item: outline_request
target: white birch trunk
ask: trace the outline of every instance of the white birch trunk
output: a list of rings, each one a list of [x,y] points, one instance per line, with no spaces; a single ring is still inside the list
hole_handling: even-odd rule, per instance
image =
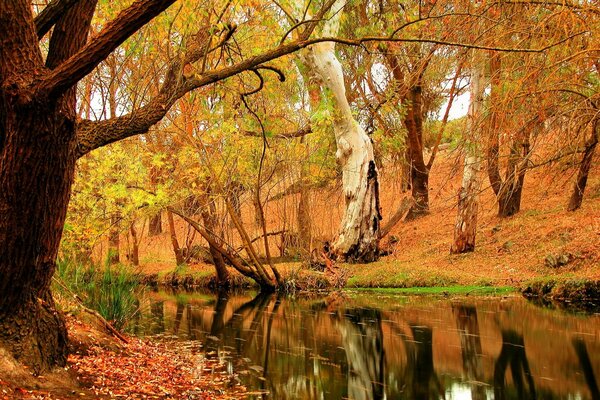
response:
[[[327,42],[313,45],[307,48],[301,55],[309,71],[321,82],[322,96],[328,96],[333,106],[333,123],[337,147],[336,158],[342,169],[343,189],[346,207],[338,235],[333,244],[333,251],[344,260],[358,262],[367,262],[375,260],[378,256],[378,239],[381,219],[379,207],[378,174],[374,159],[373,145],[369,137],[353,117],[350,106],[346,97],[342,67],[335,54],[335,43]],[[343,6],[344,2],[337,1],[332,8],[334,15],[324,26],[323,36],[334,36],[338,33],[340,12],[335,12]]]
[[[451,247],[451,253],[456,254],[474,251],[477,225],[478,197],[481,185],[480,171],[481,167],[481,118],[483,106],[485,85],[484,69],[485,65],[483,59],[474,53],[471,58],[471,64],[470,103],[467,115],[467,125],[464,143],[465,149],[465,156],[462,183],[458,196],[458,213],[454,231],[454,241]]]

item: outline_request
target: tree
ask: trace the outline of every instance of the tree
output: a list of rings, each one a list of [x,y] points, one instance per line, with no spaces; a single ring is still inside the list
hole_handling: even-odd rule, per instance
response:
[[[56,310],[49,288],[64,224],[73,181],[76,160],[92,150],[133,135],[144,133],[162,119],[178,98],[191,90],[217,82],[309,45],[309,37],[318,22],[304,23],[297,40],[284,42],[274,47],[220,67],[208,60],[233,34],[236,26],[228,24],[207,33],[205,29],[188,42],[186,49],[167,66],[160,90],[156,96],[128,114],[100,121],[80,120],[76,118],[76,84],[104,60],[122,43],[172,4],[176,0],[138,0],[122,11],[88,42],[87,38],[97,0],[53,0],[50,8],[34,18],[29,0],[11,0],[0,3],[0,105],[0,273],[3,277],[0,288],[0,346],[33,371],[40,372],[54,365],[64,365],[67,353],[66,330],[63,317]],[[54,26],[45,61],[38,41]],[[187,67],[200,59],[201,65],[196,73],[189,74]],[[317,22],[331,5],[329,0],[316,16]]]
[[[374,158],[373,145],[371,140],[364,130],[354,118],[347,98],[342,67],[335,53],[335,42],[326,42],[312,45],[301,55],[309,71],[320,83],[323,100],[331,105],[332,121],[336,138],[337,147],[336,158],[342,169],[342,183],[346,206],[339,233],[333,244],[333,252],[345,260],[360,262],[368,262],[377,259],[379,255],[378,242],[381,216],[379,202],[379,190],[378,173]],[[326,36],[335,36],[339,28],[342,2],[338,1],[333,6],[335,14],[325,23],[324,30]]]
[[[454,239],[451,249],[451,253],[456,254],[474,251],[477,227],[478,199],[481,182],[480,176],[481,162],[481,119],[484,96],[484,72],[485,64],[477,52],[472,52],[470,68],[470,100],[464,139],[465,152],[462,181],[458,196],[458,210],[454,233]]]

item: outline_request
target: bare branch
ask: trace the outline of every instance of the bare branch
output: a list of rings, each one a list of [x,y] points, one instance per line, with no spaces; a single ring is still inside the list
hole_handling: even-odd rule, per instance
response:
[[[310,126],[307,126],[293,132],[274,134],[269,136],[270,138],[281,139],[289,139],[302,137],[313,132]],[[254,131],[242,131],[243,136],[256,137],[262,137],[262,133]]]

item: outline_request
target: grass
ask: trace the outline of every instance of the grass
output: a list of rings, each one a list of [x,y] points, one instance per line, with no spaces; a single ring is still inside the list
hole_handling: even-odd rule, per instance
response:
[[[356,288],[351,290],[363,292],[365,291],[378,292],[389,294],[420,295],[442,295],[446,296],[451,295],[476,295],[480,296],[493,295],[506,295],[517,291],[517,289],[509,286],[498,287],[490,286],[441,286],[394,288]]]
[[[54,290],[67,298],[71,298],[74,293],[80,298],[84,306],[97,311],[101,315],[117,329],[122,330],[128,321],[139,309],[138,292],[142,289],[138,277],[126,266],[120,264],[113,266],[100,267],[96,265],[86,265],[63,259],[58,261],[55,276]]]

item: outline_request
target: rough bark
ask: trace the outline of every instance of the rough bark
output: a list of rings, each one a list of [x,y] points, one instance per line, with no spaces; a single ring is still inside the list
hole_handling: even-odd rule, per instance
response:
[[[568,208],[569,211],[574,211],[580,208],[583,200],[584,193],[587,183],[589,172],[591,168],[593,159],[600,135],[600,120],[596,120],[594,123],[592,136],[586,143],[584,154],[579,169],[577,179],[575,184],[569,201]]]
[[[333,244],[333,250],[340,258],[350,262],[368,262],[376,260],[379,255],[379,233],[381,217],[379,203],[379,192],[378,173],[374,158],[373,145],[369,137],[354,118],[346,96],[342,67],[335,53],[335,44],[326,42],[312,45],[302,54],[307,67],[319,80],[322,86],[322,96],[328,96],[333,106],[333,123],[337,146],[336,158],[342,169],[342,181],[345,200],[345,210],[338,236]],[[343,5],[341,1],[337,1],[333,8],[335,15],[328,20],[324,28],[324,34],[333,36],[337,33],[339,26],[340,9]]]
[[[210,197],[210,193],[208,189],[202,197],[203,205],[201,208],[201,215],[203,220],[204,226],[208,232],[213,235],[217,235],[218,226],[217,219],[217,212],[215,203],[213,198]],[[214,264],[217,277],[217,281],[219,285],[226,285],[229,280],[229,272],[225,263],[225,261],[222,255],[215,246],[209,243],[209,250]]]
[[[480,131],[481,113],[483,105],[484,89],[484,66],[479,57],[473,55],[471,61],[471,72],[470,103],[467,118],[467,125],[464,143],[465,149],[462,184],[458,196],[458,212],[454,232],[454,240],[450,250],[452,254],[464,253],[474,251],[476,239],[478,204],[478,197],[481,183],[479,174],[481,167],[480,144]]]
[[[34,22],[37,34],[40,39],[50,30],[53,25],[57,23],[61,16],[70,8],[80,0],[52,0],[35,18]]]
[[[33,372],[39,373],[55,365],[63,365],[66,361],[66,330],[62,314],[56,310],[49,289],[64,223],[75,167],[75,100],[74,89],[56,99],[40,99],[33,96],[30,84],[46,71],[38,45],[29,1],[2,1],[0,5],[0,172],[0,291],[0,344],[18,361],[30,367]],[[59,24],[64,25],[64,18],[77,16],[78,22],[65,27],[68,38],[52,40],[62,46],[59,54],[54,50],[49,55],[58,63],[72,55],[85,40],[87,33],[85,25],[94,9],[89,7],[65,14]]]

